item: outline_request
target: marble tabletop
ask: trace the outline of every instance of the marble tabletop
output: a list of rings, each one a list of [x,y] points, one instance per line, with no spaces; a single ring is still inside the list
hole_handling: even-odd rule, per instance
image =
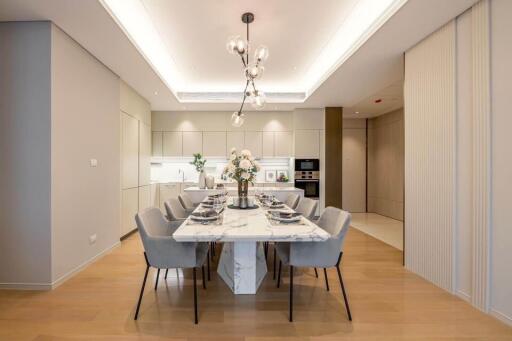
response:
[[[223,213],[223,217],[222,222],[214,222],[206,225],[193,221],[189,218],[183,222],[173,235],[175,240],[185,242],[196,241],[200,242],[211,241],[236,242],[237,241],[275,241],[279,242],[304,241],[323,241],[329,238],[330,234],[309,220],[304,218],[298,223],[278,224],[269,220],[266,215],[266,210],[260,206],[256,209],[242,210],[226,208]],[[200,205],[195,211],[204,210]],[[283,210],[292,211],[287,206]]]

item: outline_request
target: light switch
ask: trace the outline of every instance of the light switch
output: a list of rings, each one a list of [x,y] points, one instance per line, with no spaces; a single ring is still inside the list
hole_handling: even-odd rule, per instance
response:
[[[98,162],[97,159],[90,159],[90,166],[93,167],[97,167]]]

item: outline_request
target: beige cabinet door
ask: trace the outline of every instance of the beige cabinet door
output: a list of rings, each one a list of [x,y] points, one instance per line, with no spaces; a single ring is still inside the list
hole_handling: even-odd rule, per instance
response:
[[[181,157],[183,154],[183,137],[182,132],[163,132],[163,136],[162,155],[165,157]]]
[[[205,157],[210,157],[223,158],[226,154],[226,132],[203,132],[202,136],[203,138],[202,143],[203,143],[202,147],[203,153]]]
[[[154,157],[162,157],[163,155],[163,149],[162,151],[163,145],[163,132],[153,131],[152,134],[152,151],[151,155]]]
[[[150,185],[150,206],[155,207],[159,207],[159,185],[158,183],[154,183]]]
[[[290,157],[294,154],[292,153],[293,147],[293,132],[289,131],[285,131],[283,132],[275,132],[274,139],[274,155],[277,157]]]
[[[139,156],[139,121],[136,119],[124,113],[121,113],[122,121],[122,160],[121,164],[122,182],[122,189],[138,187]]]
[[[139,182],[138,186],[145,186],[150,184],[150,175],[151,153],[151,141],[152,137],[151,132],[151,127],[147,125],[142,122],[139,122]]]
[[[145,185],[147,186],[140,186],[138,189],[138,209],[139,213],[142,210],[147,208],[151,206],[151,194],[150,185]]]
[[[126,189],[122,190],[122,224],[120,233],[120,237],[124,236],[136,228],[135,216],[138,211],[138,188],[136,187],[134,188]]]
[[[160,184],[160,190],[159,197],[160,203],[159,205],[162,212],[165,212],[164,202],[169,199],[172,198],[177,198],[180,193],[181,189],[180,187],[180,183],[167,183],[163,184]]]
[[[203,146],[202,139],[202,132],[183,132],[183,154],[181,154],[185,157],[192,157],[194,153],[203,153],[202,146]]]
[[[234,132],[229,131],[225,134],[227,134],[226,139],[226,157],[229,158],[231,153],[231,148],[236,148],[238,152],[245,148],[244,139],[244,133],[243,131],[239,132],[238,131]]]
[[[260,131],[246,131],[245,134],[244,139],[244,143],[245,149],[247,149],[251,151],[252,155],[256,158],[261,158],[263,155],[263,133]]]
[[[297,158],[319,158],[320,152],[320,130],[295,130],[295,147],[294,156]]]
[[[274,144],[275,146],[275,136],[274,132],[262,132],[262,157],[274,157],[275,155]]]

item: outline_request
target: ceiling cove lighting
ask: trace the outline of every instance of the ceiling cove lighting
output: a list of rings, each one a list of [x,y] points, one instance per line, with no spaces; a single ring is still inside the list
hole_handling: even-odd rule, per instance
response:
[[[255,80],[261,78],[264,71],[263,63],[268,59],[269,53],[267,47],[262,45],[255,49],[254,60],[250,61],[249,26],[254,20],[254,13],[247,12],[242,15],[242,22],[246,24],[246,40],[238,36],[229,37],[226,46],[227,50],[231,54],[240,56],[241,61],[243,68],[246,82],[242,101],[239,110],[233,113],[231,119],[231,124],[235,127],[243,126],[244,120],[243,108],[248,97],[253,108],[260,109],[264,107],[266,100],[265,94],[256,88]]]
[[[389,19],[409,0],[358,0],[355,6],[340,25],[319,54],[305,70],[295,70],[304,73],[301,81],[292,89],[285,89],[277,88],[273,91],[267,91],[274,88],[272,84],[267,84],[266,99],[274,99],[280,103],[302,103]],[[142,55],[172,92],[180,103],[196,102],[201,103],[211,103],[218,102],[233,103],[233,98],[225,98],[220,95],[227,93],[225,89],[204,89],[201,85],[188,81],[185,73],[180,73],[162,38],[156,29],[141,0],[98,0],[114,19]],[[256,80],[263,74],[263,69],[252,65],[245,72]],[[238,37],[234,37],[232,48],[236,51],[249,47],[244,45],[246,41]],[[262,50],[260,56],[264,59],[269,50]],[[186,99],[193,96],[192,100]],[[288,98],[287,94],[293,95]]]

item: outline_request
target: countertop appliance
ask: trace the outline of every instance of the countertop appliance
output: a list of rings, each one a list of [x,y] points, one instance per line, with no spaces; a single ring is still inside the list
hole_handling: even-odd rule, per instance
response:
[[[319,159],[295,159],[295,187],[299,188],[304,190],[304,196],[310,198],[315,199],[319,199],[320,195],[319,189],[320,189],[319,183],[320,181],[319,163]]]

